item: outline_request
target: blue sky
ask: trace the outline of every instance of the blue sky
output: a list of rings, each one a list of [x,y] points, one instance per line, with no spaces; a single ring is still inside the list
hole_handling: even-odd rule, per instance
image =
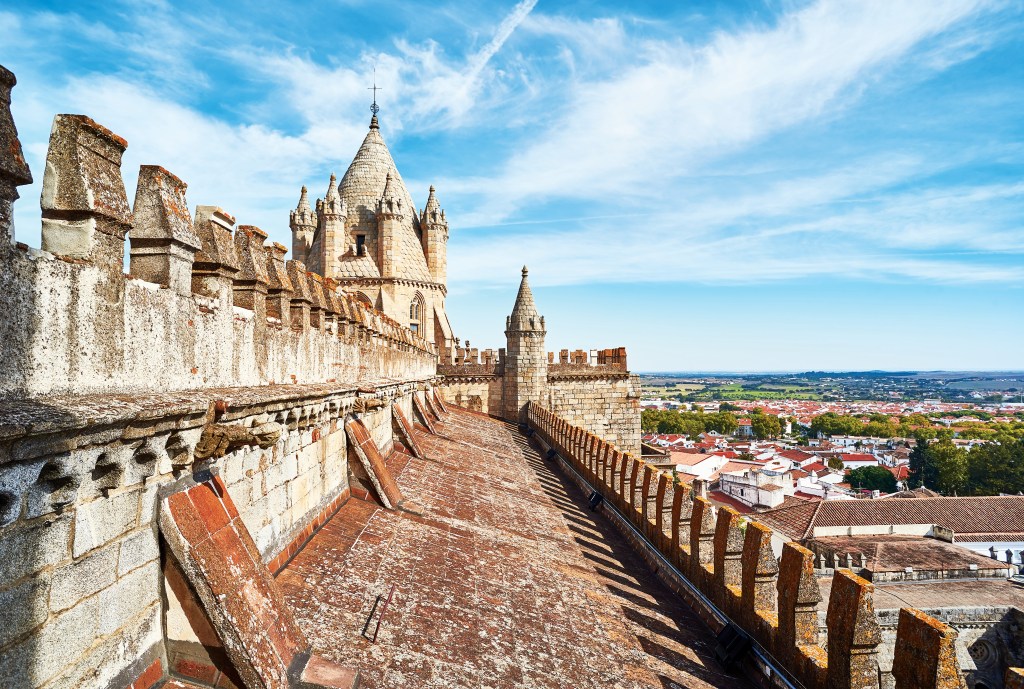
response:
[[[692,2],[465,2],[403,3],[355,0],[315,3],[15,2],[0,7],[0,62],[17,73],[13,111],[36,179],[15,208],[18,239],[39,246],[38,189],[53,113],[83,112],[130,140],[123,168],[131,197],[139,164],[161,164],[189,183],[189,204],[217,204],[290,247],[287,219],[303,183],[322,196],[330,172],[343,173],[366,131],[372,70],[376,66],[382,131],[414,197],[421,206],[432,183],[450,220],[448,309],[456,334],[480,347],[502,346],[504,317],[512,307],[521,264],[528,263],[538,307],[547,316],[549,349],[628,346],[633,370],[1024,369],[1024,8],[1020,3],[978,0]]]

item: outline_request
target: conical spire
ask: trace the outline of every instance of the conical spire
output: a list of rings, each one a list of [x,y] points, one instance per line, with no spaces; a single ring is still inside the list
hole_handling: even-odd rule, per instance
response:
[[[425,208],[422,211],[420,220],[421,225],[432,224],[441,224],[445,223],[444,212],[441,208],[435,193],[435,188],[432,184],[429,189],[429,193]]]
[[[332,171],[328,188],[323,203],[323,211],[328,214],[341,215],[345,214],[344,205],[339,194],[337,180],[335,175]]]
[[[338,197],[338,191],[337,180],[335,175],[332,171],[330,178],[329,186],[325,196],[325,200],[328,201]]]
[[[308,189],[304,184],[301,188],[300,198],[296,210],[301,213],[304,212],[311,212],[311,207],[308,198]]]
[[[385,184],[378,207],[378,212],[382,214],[397,216],[401,216],[403,212],[403,203],[402,194],[397,190],[398,185],[393,183],[392,174],[388,172],[385,180]]]
[[[522,278],[515,304],[509,319],[509,330],[543,330],[543,321],[538,313],[528,281],[528,270],[525,265],[522,270]]]
[[[299,201],[295,210],[291,211],[290,216],[290,223],[293,229],[300,226],[312,226],[316,224],[316,220],[309,202],[308,195],[308,191],[306,186],[302,186]]]

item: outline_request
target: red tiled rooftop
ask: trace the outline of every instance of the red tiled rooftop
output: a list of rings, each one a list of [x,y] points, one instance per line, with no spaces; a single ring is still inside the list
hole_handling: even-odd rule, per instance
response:
[[[786,506],[762,513],[761,518],[765,523],[791,537],[798,539],[810,536],[814,526],[861,526],[915,524],[936,524],[951,529],[958,535],[970,536],[971,540],[980,540],[984,534],[1007,533],[1019,533],[1024,530],[1024,496],[986,496],[982,497],[930,497],[914,499],[846,500],[825,500],[816,504]]]
[[[543,461],[512,426],[456,410],[437,425],[441,436],[417,434],[427,461],[397,454],[389,462],[403,494],[423,507],[420,515],[391,511],[354,499],[347,502],[285,569],[278,579],[299,623],[319,653],[332,660],[360,670],[366,689],[452,687],[743,687],[746,682],[724,673],[712,658],[713,636],[681,601],[664,588],[605,519],[586,509],[585,497]],[[374,645],[362,633],[377,596],[386,596],[393,584],[396,590]]]

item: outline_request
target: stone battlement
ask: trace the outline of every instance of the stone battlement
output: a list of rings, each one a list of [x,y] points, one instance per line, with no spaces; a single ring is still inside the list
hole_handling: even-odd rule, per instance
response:
[[[760,650],[761,671],[770,679],[774,672],[809,688],[845,688],[872,689],[885,685],[903,689],[964,686],[955,646],[957,630],[914,608],[901,609],[894,643],[891,676],[883,677],[877,660],[883,632],[873,608],[874,585],[847,569],[834,570],[823,638],[819,638],[818,605],[822,597],[815,571],[816,554],[794,542],[786,542],[778,559],[772,549],[772,529],[727,507],[717,507],[676,479],[559,417],[541,405],[530,403],[526,420],[536,435],[576,473],[579,481],[613,506],[612,522],[621,516],[624,528],[640,540],[634,545],[650,554],[649,563],[706,613],[713,628],[723,629],[731,622]],[[1011,670],[1008,682],[1018,674]]]
[[[628,371],[626,347],[608,349],[574,350],[562,349],[557,354],[557,362],[555,352],[548,352],[548,373],[554,372],[585,371],[589,369],[594,369],[610,371]]]
[[[285,261],[285,247],[266,243],[267,234],[255,226],[235,225],[235,219],[216,206],[198,206],[193,219],[186,198],[186,184],[161,166],[142,165],[133,205],[129,205],[119,162],[128,142],[81,114],[55,116],[43,180],[42,251],[14,243],[10,209],[17,196],[16,187],[32,180],[8,109],[14,76],[4,69],[0,77],[0,313],[0,355],[5,363],[5,375],[0,378],[0,397],[47,394],[155,391],[253,385],[428,376],[436,370],[436,346],[340,289],[336,283],[308,270],[300,261]],[[130,272],[122,272],[126,238],[129,243]]]

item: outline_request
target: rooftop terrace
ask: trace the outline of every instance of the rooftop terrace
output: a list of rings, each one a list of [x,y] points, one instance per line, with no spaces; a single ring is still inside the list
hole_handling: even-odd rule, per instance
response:
[[[713,635],[687,607],[658,581],[611,526],[588,510],[578,489],[549,468],[513,426],[454,409],[438,427],[439,437],[423,433],[418,436],[427,461],[396,452],[389,461],[403,493],[422,506],[422,514],[392,511],[351,499],[277,577],[297,618],[318,653],[361,672],[361,686],[382,689],[386,687],[740,687],[746,682],[724,673],[712,658]],[[377,616],[364,636],[363,631],[379,594],[386,597],[392,585],[396,587],[375,644],[370,642]]]

